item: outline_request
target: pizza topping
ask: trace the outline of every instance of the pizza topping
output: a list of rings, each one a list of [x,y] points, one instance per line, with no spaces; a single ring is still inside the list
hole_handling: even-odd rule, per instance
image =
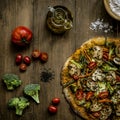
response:
[[[100,92],[98,96],[98,97],[104,99],[102,98],[107,98],[109,94],[108,91],[103,91],[105,92]]]
[[[99,94],[101,92],[107,91],[107,86],[105,82],[98,82],[97,85],[98,83],[98,88],[97,93]]]
[[[120,116],[120,104],[117,104],[116,109],[116,115],[119,116]]]
[[[85,94],[84,94],[83,90],[80,90],[78,89],[75,95],[77,96],[75,97],[79,100],[82,100],[83,99]]]
[[[120,45],[119,43],[116,47],[115,51],[117,56],[120,57]]]
[[[109,57],[109,53],[107,52],[103,52],[103,60],[104,60],[108,61]]]
[[[93,49],[93,58],[100,59],[102,59],[103,53],[102,48],[99,46],[94,46]]]
[[[77,85],[73,84],[70,85],[70,89],[74,94],[76,92],[78,88]]]
[[[76,96],[75,101],[77,105],[82,105],[86,102],[85,99],[86,94],[83,92],[83,90],[78,89],[75,95]]]
[[[90,100],[91,98],[94,94],[95,93],[91,91],[87,93],[86,96],[86,100]]]
[[[96,112],[101,110],[102,108],[102,104],[97,102],[98,101],[93,101],[92,106],[91,104],[90,109],[92,112]]]
[[[99,111],[97,112],[93,112],[92,114],[94,117],[99,118],[100,116],[100,112]]]
[[[99,103],[111,103],[112,101],[110,99],[106,98],[104,99],[98,100]]]
[[[97,82],[96,82],[89,78],[90,79],[88,79],[86,84],[88,88],[92,91],[97,91],[98,87],[98,86]]]
[[[116,75],[115,71],[109,71],[106,76],[106,80],[112,84],[115,84],[116,80]]]
[[[112,87],[109,81],[108,83],[107,81],[106,86],[109,91],[110,95],[113,94],[114,90],[113,85]]]
[[[92,74],[92,79],[95,81],[103,81],[104,77],[105,79],[105,74],[103,74],[102,70],[98,68],[99,69],[95,69],[97,70]]]
[[[97,66],[97,63],[93,61],[88,64],[88,68],[92,70],[93,69]]]
[[[116,75],[116,82],[120,82],[120,76],[118,75]]]
[[[69,71],[69,74],[72,76],[76,75],[77,76],[81,75],[80,74],[80,70],[76,65],[76,64],[71,63],[71,65],[70,63],[68,67]]]
[[[114,104],[118,104],[120,101],[120,90],[119,90],[115,93],[114,94],[111,99],[111,100]]]
[[[118,68],[109,64],[105,64],[107,63],[103,64],[102,69],[104,72],[114,71],[118,70]]]
[[[115,64],[120,65],[120,58],[119,57],[115,57],[113,60]]]
[[[100,120],[105,120],[111,115],[112,111],[112,110],[111,106],[107,105],[105,105],[100,112]]]

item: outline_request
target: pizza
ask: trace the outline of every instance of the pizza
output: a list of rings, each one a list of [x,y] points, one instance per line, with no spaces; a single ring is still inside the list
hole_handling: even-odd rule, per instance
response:
[[[61,72],[61,84],[63,89],[63,93],[66,99],[75,113],[82,117],[83,119],[88,120],[120,120],[120,39],[116,39],[100,37],[96,37],[98,38],[93,38],[89,40],[82,44],[80,48],[75,51],[67,60],[63,66]]]

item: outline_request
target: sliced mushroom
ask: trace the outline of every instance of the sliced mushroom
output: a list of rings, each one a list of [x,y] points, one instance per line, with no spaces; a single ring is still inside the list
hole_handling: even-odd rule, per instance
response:
[[[105,74],[103,74],[101,69],[97,68],[99,69],[95,69],[97,70],[92,74],[92,79],[95,81],[103,81],[105,77]]]
[[[101,47],[99,46],[94,46],[93,49],[93,58],[100,59],[101,59],[103,55],[103,51]]]
[[[92,91],[97,91],[98,87],[98,86],[97,82],[96,82],[89,78],[90,79],[88,79],[86,84],[88,88]]]
[[[90,109],[92,112],[96,112],[101,110],[102,108],[102,104],[97,102],[98,101],[94,101],[90,107]]]
[[[71,76],[76,75],[78,75],[79,77],[80,73],[80,69],[79,68],[78,69],[76,65],[71,63],[68,67],[69,71],[69,73]]]
[[[120,58],[119,57],[115,57],[113,60],[115,64],[120,65]]]
[[[120,104],[117,104],[116,107],[116,115],[119,116],[120,116]]]
[[[109,71],[107,75],[106,76],[106,80],[112,84],[115,84],[116,82],[116,75],[115,71]]]
[[[111,106],[107,105],[105,105],[100,112],[101,113],[100,118],[100,120],[105,120],[111,115],[112,111],[112,110]]]

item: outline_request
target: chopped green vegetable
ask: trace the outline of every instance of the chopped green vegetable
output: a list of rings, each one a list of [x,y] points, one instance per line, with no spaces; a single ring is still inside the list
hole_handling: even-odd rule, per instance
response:
[[[102,70],[105,72],[111,71],[115,71],[119,69],[118,68],[111,66],[107,64],[105,64],[102,66]]]
[[[8,102],[8,107],[13,108],[15,108],[16,112],[16,116],[17,115],[21,116],[23,114],[23,110],[28,106],[29,106],[30,103],[29,103],[28,99],[24,98],[26,97],[13,97],[15,98],[11,98]]]
[[[108,81],[106,85],[111,95],[114,91],[114,88],[111,86],[109,82]]]
[[[79,100],[75,99],[75,101],[77,105],[81,105],[85,104],[86,100],[85,102],[85,99]]]
[[[77,67],[81,69],[82,67],[83,69],[83,65],[73,60],[70,60],[70,62],[71,62],[77,66]]]
[[[8,90],[13,90],[17,87],[21,85],[22,82],[17,75],[13,74],[6,74],[4,75],[3,75],[2,79],[6,86]]]
[[[38,92],[40,89],[40,85],[38,84],[29,84],[25,86],[24,91],[25,94],[31,97],[35,100],[36,103],[40,103],[39,98]]]
[[[89,109],[91,105],[91,102],[86,102],[84,105],[85,108]]]
[[[73,84],[71,84],[70,87],[71,90],[74,94],[76,92],[78,88],[77,85]]]

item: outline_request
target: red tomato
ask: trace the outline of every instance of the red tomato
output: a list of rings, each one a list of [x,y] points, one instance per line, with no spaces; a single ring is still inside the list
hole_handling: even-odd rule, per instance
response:
[[[19,26],[13,30],[12,35],[11,37],[13,38],[11,38],[13,43],[20,46],[24,46],[30,43],[32,39],[32,31],[26,27],[22,26]]]
[[[92,70],[93,69],[97,66],[97,63],[92,61],[92,63],[91,61],[88,65],[88,68]]]
[[[43,62],[47,62],[48,60],[48,54],[46,52],[42,52],[40,55],[40,60]]]
[[[26,64],[22,63],[21,65],[20,63],[19,69],[22,71],[26,71],[27,67]]]
[[[107,61],[108,61],[109,57],[109,56],[108,52],[103,52],[103,59]]]
[[[31,60],[29,56],[25,56],[23,59],[24,63],[26,63],[28,66],[31,62]]]
[[[53,97],[52,102],[54,105],[58,105],[60,102],[60,98],[54,98]]]
[[[103,91],[105,92],[100,92],[98,96],[98,97],[104,99],[102,98],[107,98],[109,94],[108,91]]]
[[[16,64],[20,64],[21,63],[23,58],[22,54],[17,54],[15,60]]]
[[[48,111],[53,114],[57,112],[57,107],[52,105],[51,104],[48,108]]]
[[[34,58],[38,58],[40,55],[40,51],[36,49],[37,50],[33,50],[32,53],[32,57]]]
[[[79,78],[79,76],[78,75],[74,75],[72,76],[74,80],[78,80]]]
[[[116,75],[116,81],[119,82],[120,82],[120,76]]]
[[[76,98],[79,100],[82,100],[84,98],[84,94],[82,90],[77,90],[76,94]]]
[[[99,111],[97,112],[92,113],[93,116],[99,118],[100,116],[100,112]]]
[[[88,100],[95,94],[91,91],[87,93],[86,96],[86,100]]]

